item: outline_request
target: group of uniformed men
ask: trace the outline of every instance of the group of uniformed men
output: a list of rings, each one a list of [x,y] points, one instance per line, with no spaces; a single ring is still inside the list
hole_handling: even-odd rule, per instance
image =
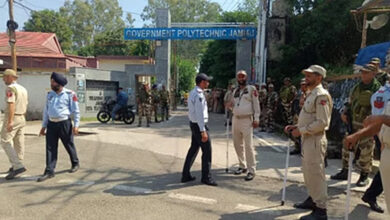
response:
[[[43,115],[42,127],[39,133],[41,135],[46,135],[46,167],[42,176],[37,179],[38,183],[44,181],[50,178],[54,177],[58,153],[58,141],[61,140],[70,157],[71,165],[70,173],[76,172],[79,168],[79,162],[73,138],[74,134],[78,134],[80,115],[76,93],[64,87],[68,83],[64,75],[53,72],[50,78],[51,91],[47,95]],[[16,82],[18,78],[17,72],[11,69],[5,69],[3,76],[3,80],[6,85],[5,98],[6,105],[4,113],[4,119],[1,134],[1,144],[10,162],[11,166],[5,179],[10,180],[25,172],[26,169],[22,162],[24,158],[24,128],[26,124],[25,118],[28,102],[28,92],[24,87]],[[70,120],[73,115],[74,125]]]
[[[333,108],[333,101],[329,93],[323,86],[323,81],[326,76],[326,70],[322,66],[313,65],[301,72],[306,76],[301,82],[301,87],[298,93],[288,77],[284,81],[284,85],[281,90],[282,104],[285,111],[284,116],[288,123],[284,130],[291,138],[300,140],[299,152],[302,156],[302,169],[305,183],[309,196],[304,202],[295,204],[293,207],[312,210],[311,214],[301,217],[301,219],[327,219],[327,187],[325,175],[325,160],[327,148],[326,131],[329,127]],[[389,170],[390,158],[390,128],[390,102],[390,84],[386,73],[379,70],[380,62],[379,58],[373,58],[370,63],[366,65],[360,70],[361,81],[351,89],[349,103],[341,116],[344,122],[352,125],[353,129],[344,140],[343,159],[343,170],[330,178],[346,180],[348,172],[348,151],[360,149],[360,156],[356,165],[362,171],[356,186],[364,186],[368,184],[368,175],[371,171],[373,154],[374,141],[372,137],[382,129],[377,140],[386,153],[386,163],[382,153],[381,163],[382,183],[380,173],[376,175],[370,187],[363,196],[362,200],[370,205],[371,209],[378,212],[383,212],[382,208],[377,205],[376,198],[384,189],[388,207],[390,209],[390,175]],[[229,90],[224,99],[227,110],[227,116],[232,122],[233,143],[237,154],[239,165],[238,169],[233,172],[237,175],[247,173],[245,180],[250,181],[256,176],[256,164],[254,147],[252,143],[253,129],[262,125],[262,121],[267,121],[266,117],[275,110],[278,97],[271,83],[262,85],[259,91],[255,86],[247,85],[247,75],[245,71],[241,70],[236,73],[237,88],[232,88],[229,84]],[[187,156],[182,175],[182,182],[186,182],[196,180],[190,173],[190,169],[199,149],[203,150],[202,163],[202,182],[216,187],[217,183],[211,177],[210,171],[211,165],[211,143],[209,138],[207,125],[208,119],[207,104],[203,92],[207,87],[211,78],[204,74],[199,74],[196,80],[198,85],[191,92],[188,100],[190,125],[192,133],[191,147]],[[292,110],[295,101],[299,108]],[[351,114],[350,121],[346,115],[349,110]],[[378,116],[371,116],[371,110]],[[287,113],[294,112],[295,116]],[[380,79],[381,83],[376,79]]]
[[[136,98],[137,99],[138,113],[138,127],[141,127],[142,121],[142,116],[146,117],[146,126],[150,128],[151,119],[151,115],[154,114],[154,122],[159,122],[157,117],[158,113],[159,106],[161,109],[161,121],[169,120],[169,103],[170,101],[169,92],[163,84],[160,92],[157,88],[157,85],[153,85],[151,91],[148,84],[144,83],[140,87],[140,88]]]

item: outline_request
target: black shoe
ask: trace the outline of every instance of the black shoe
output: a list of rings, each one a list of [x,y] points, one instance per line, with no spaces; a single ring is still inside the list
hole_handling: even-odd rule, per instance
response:
[[[331,179],[336,180],[347,180],[348,178],[348,169],[344,169],[344,167],[340,172],[332,176],[331,175]]]
[[[37,182],[42,182],[46,180],[54,177],[55,176],[54,173],[48,173],[46,172],[42,175],[44,176],[39,177],[37,180]]]
[[[13,171],[13,167],[10,167],[8,171],[5,173],[9,173]]]
[[[297,149],[295,149],[291,151],[290,154],[290,155],[294,155],[301,154],[301,151]]]
[[[327,210],[325,209],[318,208],[316,207],[309,215],[303,216],[299,219],[302,220],[325,220],[329,219],[327,217]]]
[[[77,171],[78,171],[79,167],[79,164],[75,164],[77,165],[72,165],[71,170],[70,168],[69,173],[73,173]]]
[[[305,201],[301,203],[297,203],[293,205],[296,208],[303,209],[307,209],[314,210],[316,207],[316,205],[310,196],[305,200]]]
[[[210,179],[205,180],[201,180],[202,183],[210,186],[218,186],[218,185],[214,180],[210,178]]]
[[[239,175],[247,172],[247,169],[245,168],[238,168],[235,172],[234,170],[234,175]]]
[[[23,167],[15,170],[13,168],[11,172],[9,172],[9,173],[5,178],[6,180],[10,180],[15,178],[18,175],[26,171],[26,168]]]
[[[371,209],[371,210],[375,211],[379,213],[384,213],[383,207],[382,209],[379,205],[378,205],[376,201],[369,200],[369,199],[363,196],[362,199],[365,203],[368,203]]]
[[[250,181],[254,179],[255,175],[254,174],[249,172],[245,178],[245,181]]]
[[[181,182],[184,183],[188,182],[193,181],[197,178],[196,177],[189,175],[191,176],[184,177],[184,176],[181,178]]]
[[[356,186],[360,187],[364,187],[364,186],[368,185],[369,182],[368,177],[368,173],[363,173],[363,171],[360,175],[360,176],[356,184]]]

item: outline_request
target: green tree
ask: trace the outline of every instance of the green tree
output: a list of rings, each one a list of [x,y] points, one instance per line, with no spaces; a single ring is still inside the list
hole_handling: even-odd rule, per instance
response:
[[[72,31],[67,24],[66,18],[62,16],[58,12],[51,10],[46,9],[41,11],[32,11],[31,16],[24,24],[24,31],[37,32],[55,33],[58,38],[60,44],[64,53],[70,53],[72,46]]]
[[[194,87],[195,83],[195,77],[197,73],[196,70],[194,61],[191,60],[181,59],[182,60],[178,60],[178,68],[179,86],[179,90],[182,91],[188,92],[189,91]]]

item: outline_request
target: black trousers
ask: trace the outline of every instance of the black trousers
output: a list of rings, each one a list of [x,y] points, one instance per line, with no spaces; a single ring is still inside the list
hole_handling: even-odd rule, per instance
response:
[[[72,124],[70,119],[64,121],[58,122],[53,122],[49,121],[47,126],[46,137],[46,166],[45,173],[54,173],[58,156],[58,144],[59,138],[64,146],[70,157],[71,162],[72,166],[79,164],[79,161],[74,143],[74,138],[72,130]]]
[[[380,171],[378,170],[370,186],[366,191],[364,194],[364,196],[367,200],[371,201],[376,202],[376,198],[383,192],[383,187],[381,178]],[[379,147],[379,151],[380,153],[381,143],[379,139],[378,136],[375,135],[374,138],[375,138],[376,146],[377,150]]]
[[[210,137],[208,132],[208,128],[206,125],[206,131],[209,137],[207,142],[202,142],[201,139],[201,135],[199,127],[197,123],[194,123],[190,122],[190,126],[192,134],[191,145],[187,154],[183,169],[182,176],[184,177],[188,177],[190,176],[190,172],[191,166],[192,166],[200,148],[201,148],[202,152],[202,180],[209,180],[211,177],[210,171],[211,169],[211,161],[212,157],[211,142]]]

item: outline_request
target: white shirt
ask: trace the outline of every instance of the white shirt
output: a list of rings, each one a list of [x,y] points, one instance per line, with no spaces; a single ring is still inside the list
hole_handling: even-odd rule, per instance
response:
[[[190,93],[188,99],[188,106],[189,110],[188,115],[190,121],[194,123],[197,123],[199,127],[201,132],[206,130],[205,129],[205,125],[208,121],[208,111],[207,102],[203,91],[200,87],[196,86]]]
[[[380,87],[380,89],[375,93],[371,96],[371,100],[370,101],[372,108],[372,115],[381,115],[383,114],[388,101],[390,100],[390,84],[388,83],[387,82],[384,86]]]

